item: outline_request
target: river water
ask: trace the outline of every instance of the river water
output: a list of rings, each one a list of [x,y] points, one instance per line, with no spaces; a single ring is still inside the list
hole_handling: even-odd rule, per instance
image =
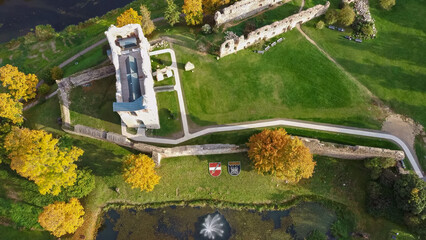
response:
[[[5,42],[14,38],[24,35],[37,25],[42,24],[50,24],[54,27],[56,31],[60,31],[70,24],[76,24],[96,16],[100,16],[113,9],[122,7],[133,1],[131,0],[0,0],[0,42]]]

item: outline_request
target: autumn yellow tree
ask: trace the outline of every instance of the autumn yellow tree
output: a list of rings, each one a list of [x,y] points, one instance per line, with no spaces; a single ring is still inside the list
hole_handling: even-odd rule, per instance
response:
[[[203,11],[208,14],[212,14],[222,6],[227,4],[231,1],[229,0],[202,0]]]
[[[76,229],[82,225],[84,221],[83,216],[85,214],[84,209],[80,203],[77,198],[71,198],[69,203],[61,202],[56,202],[45,207],[43,211],[39,216],[38,221],[43,228],[52,233],[55,237],[60,237],[66,234],[73,233],[77,230]]]
[[[299,181],[303,178],[308,178],[312,176],[316,164],[313,160],[313,157],[308,148],[304,145],[302,141],[296,137],[292,138],[283,128],[279,129],[273,130],[266,129],[261,132],[250,137],[249,141],[247,144],[249,148],[248,154],[253,163],[255,168],[261,173],[270,173],[281,179],[295,183]]]
[[[117,27],[122,27],[129,24],[141,24],[142,18],[142,16],[139,16],[137,12],[131,8],[130,8],[117,17]]]
[[[185,15],[185,18],[187,25],[197,25],[203,22],[203,17],[202,0],[184,0],[184,4],[182,8],[182,13],[186,14]]]
[[[11,161],[10,167],[20,175],[36,183],[41,194],[50,193],[57,196],[61,191],[62,187],[72,186],[76,180],[76,170],[77,166],[74,162],[83,154],[83,150],[75,147],[68,149],[61,149],[57,146],[58,140],[52,137],[52,135],[40,130],[32,130],[24,128],[13,127],[11,132],[6,137],[4,143],[5,148]]]
[[[19,71],[17,67],[8,64],[0,68],[0,82],[2,82],[3,87],[7,88],[11,96],[17,101],[21,99],[26,100],[36,97],[36,86],[38,82],[37,76],[33,74],[25,74]]]
[[[155,30],[155,26],[152,20],[151,19],[151,13],[145,5],[141,5],[140,8],[140,10],[142,18],[141,25],[144,35],[148,35],[152,33]]]
[[[123,165],[124,165],[124,169],[123,176],[126,182],[132,185],[132,188],[140,188],[142,192],[145,190],[148,192],[153,190],[154,186],[158,184],[161,177],[156,174],[155,169],[155,164],[153,160],[146,155],[142,154],[137,155],[130,155],[125,157]]]
[[[0,118],[4,118],[8,119],[14,124],[22,123],[23,121],[22,113],[23,105],[22,107],[23,104],[13,99],[12,98],[10,94],[6,93],[0,93]]]

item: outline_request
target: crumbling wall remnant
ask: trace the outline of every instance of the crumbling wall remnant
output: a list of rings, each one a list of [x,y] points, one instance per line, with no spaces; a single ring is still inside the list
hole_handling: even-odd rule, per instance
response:
[[[325,14],[330,5],[329,1],[324,5],[320,5],[320,4],[308,9],[271,24],[257,29],[249,33],[247,37],[243,35],[236,38],[227,40],[221,44],[220,50],[219,57],[223,57],[230,54],[235,53],[248,47],[262,40],[267,40],[272,38],[278,35],[286,32],[294,28],[297,24],[301,24],[321,15]]]
[[[217,27],[227,22],[232,21],[243,19],[253,15],[261,11],[274,5],[282,2],[286,3],[291,0],[241,0],[223,9],[216,12],[214,17]]]

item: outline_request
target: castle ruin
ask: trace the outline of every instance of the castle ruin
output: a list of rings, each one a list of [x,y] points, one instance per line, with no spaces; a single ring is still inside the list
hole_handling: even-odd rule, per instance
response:
[[[231,21],[240,20],[246,18],[255,14],[265,9],[282,2],[286,3],[292,0],[241,0],[223,9],[216,12],[214,17],[217,27],[227,22]]]
[[[248,33],[247,37],[243,35],[238,37],[234,39],[229,39],[222,43],[220,50],[219,56],[222,57],[226,56],[230,54],[235,53],[248,47],[262,40],[267,40],[286,32],[294,28],[298,24],[302,24],[314,18],[324,14],[329,9],[330,3],[328,2],[324,5],[320,5],[320,4],[308,9],[271,24],[257,29],[249,33]]]

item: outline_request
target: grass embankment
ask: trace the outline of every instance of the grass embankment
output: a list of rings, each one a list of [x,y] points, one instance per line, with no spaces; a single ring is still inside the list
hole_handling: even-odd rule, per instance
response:
[[[72,90],[70,96],[71,104],[70,109],[71,121],[73,125],[80,124],[117,133],[121,133],[121,121],[119,115],[115,112],[113,112],[112,106],[115,101],[116,85],[115,87],[116,80],[114,74],[112,76],[92,82],[88,87],[81,86],[77,87]]]
[[[426,74],[424,55],[424,49],[426,49],[426,25],[418,20],[423,18],[426,7],[425,1],[410,0],[397,2],[390,12],[380,8],[378,1],[370,1],[370,10],[374,19],[378,33],[376,39],[364,41],[361,45],[343,38],[345,34],[327,29],[318,30],[314,28],[315,20],[303,25],[302,29],[351,74],[360,81],[376,95],[397,112],[408,116],[426,126],[426,85],[424,81]],[[339,1],[333,0],[334,4]]]
[[[174,45],[180,69],[188,60],[195,64],[195,72],[186,72],[180,70],[187,108],[191,119],[195,124],[203,126],[281,117],[300,119],[370,128],[380,128],[380,123],[377,108],[371,104],[367,96],[341,71],[295,30],[282,34],[287,39],[262,55],[246,50],[241,51],[234,55],[229,55],[217,61],[213,55],[202,54],[193,50],[199,42],[195,34],[176,28],[171,34],[178,40]]]
[[[106,61],[108,58],[106,51],[106,47],[107,45],[109,49],[109,46],[107,42],[105,43],[100,45],[83,55],[79,57],[74,61],[67,65],[63,68],[64,73],[64,77],[66,77],[78,72],[97,66],[102,63]]]

